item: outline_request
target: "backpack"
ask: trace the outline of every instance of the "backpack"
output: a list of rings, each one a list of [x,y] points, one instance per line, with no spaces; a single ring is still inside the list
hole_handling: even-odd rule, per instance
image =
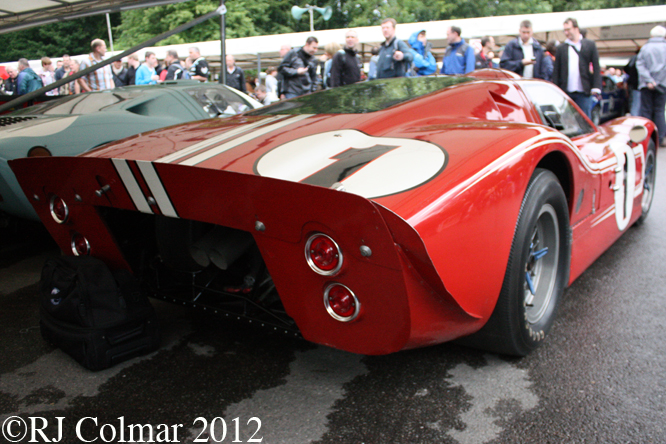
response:
[[[152,307],[131,274],[126,270],[111,272],[103,261],[89,256],[63,256],[47,260],[42,270],[40,285],[40,307],[46,314],[59,321],[79,327],[94,328],[103,328],[124,323],[139,311],[152,312]]]
[[[466,53],[469,46],[470,45],[466,42],[465,42],[459,46],[456,50],[456,53],[464,57]],[[444,56],[444,58],[448,57],[451,53],[452,49],[452,47],[450,44],[446,49]]]
[[[43,268],[40,286],[40,330],[44,339],[64,351],[89,370],[100,370],[132,358],[156,350],[159,345],[159,332],[154,311],[138,282],[127,270],[110,271],[102,261],[88,256],[72,257],[64,256],[47,260]]]
[[[173,64],[179,68],[174,71],[174,80],[184,80],[189,79],[191,78],[189,72],[183,68],[180,64],[176,62],[176,63]]]

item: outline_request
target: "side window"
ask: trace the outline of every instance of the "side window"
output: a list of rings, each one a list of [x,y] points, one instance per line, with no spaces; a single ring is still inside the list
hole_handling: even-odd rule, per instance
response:
[[[573,137],[593,132],[594,128],[578,111],[569,101],[563,92],[553,85],[539,82],[521,82],[521,86],[538,110],[542,120],[543,124],[556,129],[569,137]]]
[[[234,93],[222,88],[216,88],[208,86],[188,89],[187,91],[202,107],[211,117],[215,117],[220,116],[224,117],[241,113],[245,111],[253,108],[250,104]]]

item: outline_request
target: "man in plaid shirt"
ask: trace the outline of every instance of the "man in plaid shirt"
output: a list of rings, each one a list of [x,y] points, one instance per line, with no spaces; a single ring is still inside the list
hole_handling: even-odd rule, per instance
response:
[[[83,92],[111,89],[115,88],[112,71],[110,65],[107,65],[82,77],[81,80]],[[91,42],[92,52],[80,62],[80,70],[83,70],[104,60],[104,56],[107,49],[105,42],[100,39],[96,39]]]

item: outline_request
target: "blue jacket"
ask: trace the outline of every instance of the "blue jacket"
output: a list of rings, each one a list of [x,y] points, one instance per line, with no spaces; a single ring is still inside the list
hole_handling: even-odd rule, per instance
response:
[[[418,40],[418,36],[421,31],[417,31],[411,35],[408,41],[410,46],[411,46],[414,57],[414,65],[417,75],[422,76],[433,74],[436,72],[437,66],[436,61],[430,50],[429,44],[425,47],[422,42]]]
[[[461,38],[461,41],[457,43],[451,44],[447,48],[443,61],[442,67],[440,73],[449,75],[469,73],[475,69],[475,57],[474,50],[470,45],[466,44],[465,40]],[[463,45],[467,45],[463,55],[460,49]]]
[[[156,73],[155,69],[148,67],[145,63],[140,65],[136,72],[135,85],[154,84],[158,83],[154,80],[152,80],[152,76],[157,74]]]
[[[17,95],[21,95],[29,93],[37,90],[43,87],[42,79],[29,67],[27,67],[18,74],[17,79],[17,91],[14,93]]]

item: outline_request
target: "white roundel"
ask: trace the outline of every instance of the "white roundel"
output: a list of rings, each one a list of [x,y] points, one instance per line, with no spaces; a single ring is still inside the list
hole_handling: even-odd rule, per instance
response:
[[[418,186],[428,181],[440,172],[446,164],[446,154],[442,148],[430,142],[400,138],[373,137],[356,130],[338,130],[309,136],[292,141],[277,147],[260,158],[255,167],[258,174],[262,176],[329,187],[336,183],[343,183],[345,191],[369,198],[374,198],[399,193]]]

